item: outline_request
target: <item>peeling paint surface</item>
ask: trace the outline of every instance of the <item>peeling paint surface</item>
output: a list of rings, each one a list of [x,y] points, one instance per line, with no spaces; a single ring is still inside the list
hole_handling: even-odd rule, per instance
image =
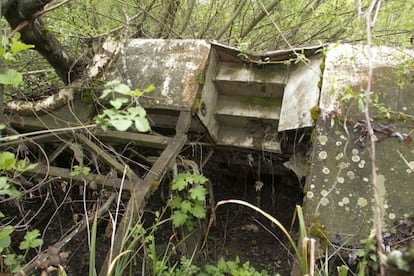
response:
[[[144,95],[140,98],[140,102],[144,107],[149,108],[155,107],[157,108],[179,110],[190,110],[193,105],[200,83],[210,49],[210,44],[204,40],[195,40],[133,39],[125,46],[126,58],[126,67],[123,61],[123,56],[119,57],[117,64],[118,71],[114,77],[119,79],[122,75],[123,80],[130,79],[134,88],[144,89],[153,83],[156,90],[149,94]]]

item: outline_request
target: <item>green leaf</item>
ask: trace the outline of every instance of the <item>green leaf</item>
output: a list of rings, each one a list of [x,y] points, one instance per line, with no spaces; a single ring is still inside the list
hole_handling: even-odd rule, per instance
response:
[[[7,152],[4,152],[0,153],[0,169],[6,170],[10,170],[13,169],[16,162],[16,159],[14,154],[6,151]]]
[[[109,94],[113,93],[113,90],[109,88],[105,88],[107,89],[104,89],[100,97],[98,98],[102,99],[106,98]]]
[[[39,230],[35,229],[34,230],[26,232],[24,239],[20,244],[19,249],[24,250],[32,248],[36,248],[42,245],[43,244],[43,240],[37,238],[41,235],[40,234]]]
[[[143,92],[139,89],[137,89],[129,91],[128,95],[130,96],[139,97],[141,96]]]
[[[115,98],[115,99],[110,101],[110,103],[115,109],[119,110],[122,106],[124,104],[129,102],[130,101],[126,98]]]
[[[136,106],[128,108],[128,113],[129,113],[133,116],[137,116],[144,117],[146,116],[146,112],[144,108],[140,106]]]
[[[154,84],[152,84],[148,86],[144,91],[144,93],[150,93],[154,91],[155,89],[155,88]]]
[[[13,187],[9,188],[0,190],[0,195],[9,195],[11,197],[20,198],[21,196],[20,192],[15,188]]]
[[[169,202],[169,204],[170,208],[175,209],[176,209],[180,208],[182,200],[181,199],[179,196],[174,196]]]
[[[11,273],[17,273],[21,268],[21,264],[24,260],[24,257],[21,255],[11,254],[7,254],[5,258],[4,257],[4,262]]]
[[[24,160],[20,160],[18,161],[17,162],[15,168],[18,172],[24,172],[29,170],[33,170],[38,164],[37,163],[29,164]]]
[[[128,85],[120,83],[120,84],[117,85],[112,89],[116,92],[121,94],[128,95],[128,94],[131,90],[128,86]]]
[[[200,185],[199,185],[192,187],[189,191],[190,198],[197,200],[204,201],[206,196],[207,192],[206,188]]]
[[[13,69],[7,69],[0,73],[0,84],[9,85],[17,85],[21,83],[22,83],[23,79],[22,74]]]
[[[199,204],[196,204],[191,210],[191,214],[195,217],[200,219],[205,218],[206,214],[206,210],[203,205]]]
[[[177,210],[178,211],[174,211],[171,217],[172,219],[173,224],[175,228],[179,227],[185,224],[188,218],[188,215],[183,213],[182,212]]]
[[[188,183],[187,178],[192,175],[191,174],[185,173],[179,173],[174,179],[171,186],[172,190],[176,190],[181,191],[187,187]]]
[[[149,122],[147,119],[148,118],[142,118],[140,117],[135,119],[135,125],[136,129],[140,132],[149,132],[151,129]]]
[[[10,187],[9,186],[8,184],[9,178],[5,176],[1,176],[0,179],[0,190]]]
[[[14,230],[12,226],[7,226],[0,230],[0,253],[2,253],[4,249],[10,246],[11,242],[11,238],[10,236],[11,234]]]
[[[207,179],[204,175],[198,174],[194,174],[193,177],[194,177],[194,181],[198,183],[203,184],[207,182],[208,181],[208,177]]]
[[[112,120],[110,121],[111,125],[117,129],[119,131],[125,131],[132,125],[132,121],[131,120],[123,119],[115,119],[117,120]]]
[[[358,98],[358,107],[359,111],[362,111],[360,112],[364,111],[365,107],[364,99],[362,98]]]
[[[192,207],[192,203],[190,201],[186,200],[185,200],[181,202],[180,208],[183,213],[189,213],[191,211]]]
[[[38,165],[38,163],[31,163],[27,165],[24,170],[27,171],[29,171],[35,169]]]
[[[12,54],[16,54],[20,52],[25,51],[31,48],[34,48],[34,45],[26,44],[20,41],[19,42],[19,37],[15,36],[18,34],[16,33],[12,40],[11,47],[10,45],[10,50]]]

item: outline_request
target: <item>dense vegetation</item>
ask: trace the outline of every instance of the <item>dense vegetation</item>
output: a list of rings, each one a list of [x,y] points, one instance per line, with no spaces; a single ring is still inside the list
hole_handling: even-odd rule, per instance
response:
[[[33,99],[52,94],[59,88],[83,77],[85,66],[90,63],[103,41],[109,38],[120,41],[132,38],[194,39],[211,39],[249,51],[275,50],[330,43],[367,43],[365,12],[373,1],[363,0],[198,0],[73,0],[51,1],[8,0],[1,2],[0,97],[1,114],[4,100]],[[414,0],[377,1],[372,16],[372,37],[374,44],[412,48],[414,19],[412,15]],[[177,267],[170,267],[168,262],[155,254],[154,231],[164,222],[157,212],[156,223],[145,231],[140,223],[130,229],[132,238],[136,242],[142,241],[147,260],[152,266],[150,271],[178,275],[226,273],[259,273],[248,265],[240,265],[238,258],[234,262],[221,260],[217,265],[195,266],[186,257],[176,262]],[[17,225],[3,219],[0,223],[0,253],[6,257],[1,259],[0,270],[17,272],[29,257],[33,257],[32,249],[36,249],[43,244],[39,231],[31,229],[30,225]],[[12,199],[19,198],[26,200],[31,199],[33,189],[25,190],[19,183],[34,181],[25,179],[23,173],[37,166],[23,160],[25,149],[10,148],[0,153],[0,203],[0,219],[4,216],[2,210],[6,203],[20,204]],[[173,213],[172,222],[178,228],[184,225],[192,229],[196,223],[189,219],[205,218],[204,204],[207,191],[202,184],[208,180],[197,174],[178,176],[180,189],[169,203]],[[15,255],[11,248],[11,234],[20,227],[25,234],[13,243],[25,253]],[[62,270],[61,263],[67,257],[65,252],[55,253],[58,263],[44,262],[43,267],[56,266]],[[375,255],[375,246],[369,243],[362,256],[364,261]],[[130,97],[131,91],[126,85],[117,83],[114,90]],[[90,174],[86,167],[77,166],[73,167],[73,174]],[[96,238],[97,217],[90,230],[91,239]],[[96,88],[96,83],[83,83],[85,89]],[[75,155],[81,152],[76,146],[70,145]],[[91,265],[90,275],[94,274],[95,267]],[[23,210],[15,213],[24,218]],[[91,251],[90,262],[96,258]],[[181,198],[186,188],[189,193]],[[99,82],[100,88],[106,87]],[[91,248],[95,241],[90,241]]]
[[[190,0],[186,1],[172,0],[161,1],[157,0],[135,1],[129,0],[123,1],[71,0],[56,8],[52,8],[59,2],[52,1],[48,6],[50,10],[38,17],[35,21],[42,21],[46,29],[61,42],[72,63],[81,64],[87,63],[100,43],[108,37],[121,40],[129,38],[185,38],[214,39],[230,45],[237,45],[249,50],[271,50],[325,43],[347,42],[352,43],[363,43],[366,37],[363,16],[370,1],[364,0],[347,1],[331,0],[304,0],[286,1],[282,0],[250,1]],[[399,1],[379,1],[379,9],[374,21],[373,38],[375,43],[380,44],[406,47],[411,45],[413,19],[410,13],[414,5],[414,1],[408,0]],[[36,58],[37,62],[14,62],[26,71],[45,70],[47,75],[51,74],[46,63],[41,59]],[[10,33],[10,27],[3,21],[2,27],[4,36]],[[65,80],[64,73],[58,71],[58,75]],[[20,22],[12,22],[13,29]],[[49,85],[42,76],[42,84]],[[29,2],[31,1],[6,1],[8,2]],[[28,82],[35,76],[29,75]],[[72,65],[71,70],[78,68]]]

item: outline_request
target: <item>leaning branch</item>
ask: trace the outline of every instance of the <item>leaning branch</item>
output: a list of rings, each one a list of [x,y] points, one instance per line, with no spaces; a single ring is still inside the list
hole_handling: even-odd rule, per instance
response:
[[[264,10],[262,9],[261,13],[256,17],[253,20],[243,32],[242,31],[241,37],[242,39],[246,37],[254,28],[268,13],[268,11],[270,11],[274,9],[280,2],[280,0],[275,0],[269,4],[270,5],[266,6]]]
[[[372,86],[373,71],[372,54],[371,50],[372,44],[372,29],[374,26],[374,22],[372,19],[374,8],[377,7],[377,11],[374,15],[374,20],[381,4],[382,0],[372,0],[372,1],[365,15],[367,36],[368,70],[368,78],[367,87],[365,93],[365,116],[367,124],[370,141],[371,163],[372,185],[375,203],[374,214],[375,234],[377,245],[377,252],[379,264],[380,274],[382,276],[386,275],[385,265],[382,257],[383,255],[383,245],[384,245],[382,233],[383,228],[382,224],[383,214],[383,207],[380,199],[376,168],[376,146],[375,148],[376,139],[373,128],[371,124],[371,120],[369,108],[371,101],[370,97]]]
[[[77,80],[55,94],[44,99],[33,102],[23,101],[10,101],[4,104],[4,112],[14,112],[20,115],[33,116],[40,113],[54,110],[70,101],[74,99],[78,90],[82,83],[82,80]],[[102,54],[95,55],[93,62],[88,68],[88,73],[87,77],[92,80],[98,77],[103,70],[117,54],[118,50],[118,44],[109,42],[105,42],[102,47]]]
[[[20,31],[27,26],[34,20],[39,17],[47,13],[56,9],[70,1],[71,0],[65,0],[61,2],[60,2],[57,4],[50,7],[46,7],[45,5],[45,8],[36,12],[32,15],[30,19],[22,21],[11,33],[10,36],[13,36],[15,33]]]

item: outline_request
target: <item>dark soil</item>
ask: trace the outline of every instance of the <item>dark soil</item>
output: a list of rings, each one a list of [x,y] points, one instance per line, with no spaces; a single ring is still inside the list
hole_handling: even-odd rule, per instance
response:
[[[238,256],[242,263],[248,262],[259,271],[264,269],[272,274],[277,272],[283,275],[289,275],[292,265],[291,248],[281,231],[258,213],[244,206],[233,204],[227,204],[218,208],[216,214],[216,220],[209,231],[205,245],[197,260],[198,264],[216,263],[218,259],[234,260]],[[220,155],[214,154],[202,173],[210,179],[213,189],[215,202],[228,199],[241,199],[256,205],[276,218],[288,229],[292,230],[293,236],[296,230],[296,225],[292,224],[295,205],[302,203],[302,190],[295,175],[281,166],[280,161],[268,159],[267,162],[280,162],[271,166],[262,164],[261,170],[267,173],[258,173],[257,167],[246,165],[234,165],[227,162],[223,156],[230,153],[221,151]],[[66,265],[68,275],[87,275],[89,261],[88,240],[85,232],[75,237],[65,248],[69,255]],[[48,239],[46,244],[52,244],[64,234],[64,230],[70,227],[76,214],[80,216],[84,212],[81,198],[72,198],[72,202],[62,209],[48,229],[46,236],[55,238]],[[161,210],[166,203],[165,199],[168,195],[168,184],[171,180],[170,176],[165,179],[162,187],[150,198],[145,209],[145,223],[150,225],[155,211]],[[110,239],[105,232],[108,222],[108,218],[102,218],[98,228],[97,267],[100,266],[109,249]],[[173,234],[171,225],[166,225],[156,232],[156,239],[162,253]],[[103,201],[105,197],[104,193],[93,192],[86,196],[91,199]],[[269,174],[269,167],[280,170],[277,174]],[[260,190],[256,191],[256,181],[262,182],[263,186]],[[243,154],[239,153],[237,159],[232,153],[231,157],[242,161]],[[253,156],[254,159],[263,158],[258,154]],[[78,193],[78,188],[74,186],[74,194]],[[180,251],[174,258],[179,259]],[[128,196],[125,194],[125,203]]]
[[[211,205],[221,200],[232,199],[241,199],[259,207],[279,220],[295,236],[296,224],[292,222],[296,203],[301,205],[303,196],[302,185],[294,174],[282,165],[288,158],[275,154],[227,148],[215,149],[213,154],[206,158],[209,147],[197,147],[187,147],[181,154],[182,158],[195,161],[204,175],[209,178],[213,193],[208,207],[211,211]],[[205,245],[194,262],[200,265],[208,263],[216,263],[218,259],[234,260],[238,256],[242,262],[248,262],[259,271],[264,269],[273,274],[277,272],[283,275],[289,275],[292,265],[291,249],[281,231],[258,213],[244,206],[233,204],[227,204],[217,208],[216,219],[206,237],[207,222],[201,222],[204,231],[200,236],[200,243],[205,240]],[[70,233],[85,214],[85,208],[90,213],[105,202],[109,196],[109,191],[84,189],[83,183],[70,183],[57,178],[45,180],[35,176],[20,180],[28,187],[38,183],[42,183],[32,192],[27,192],[20,201],[5,202],[1,210],[8,216],[17,220],[25,216],[24,226],[17,230],[14,237],[14,242],[17,253],[18,243],[23,237],[27,229],[39,229],[44,240],[43,251],[55,244]],[[83,231],[71,239],[60,251],[64,256],[60,261],[68,275],[88,275],[89,253],[87,231]],[[150,226],[154,218],[154,213],[164,208],[169,195],[169,184],[172,177],[170,172],[165,178],[159,189],[151,196],[144,211],[143,222],[145,226]],[[96,256],[96,268],[101,266],[109,250],[110,240],[109,214],[99,217]],[[169,242],[179,242],[181,238],[173,229],[170,224],[164,224],[155,234],[159,252],[163,252]],[[75,162],[69,149],[50,165],[68,167]],[[100,173],[108,173],[108,168],[90,155],[90,163],[84,164],[93,168],[95,164],[99,164]],[[125,146],[117,151],[132,160],[137,151]],[[122,213],[128,201],[128,192],[124,192],[120,212]],[[184,252],[178,248],[170,260],[178,260]],[[52,144],[44,147],[46,152],[52,152],[61,146]],[[35,149],[30,149],[29,157],[37,160]],[[158,155],[147,150],[139,152],[147,156]],[[146,170],[136,165],[137,173],[142,175]],[[114,215],[116,207],[113,203],[109,211]],[[143,253],[138,253],[137,263],[143,257]],[[34,251],[27,260],[37,255]],[[180,165],[179,170],[185,170]]]

